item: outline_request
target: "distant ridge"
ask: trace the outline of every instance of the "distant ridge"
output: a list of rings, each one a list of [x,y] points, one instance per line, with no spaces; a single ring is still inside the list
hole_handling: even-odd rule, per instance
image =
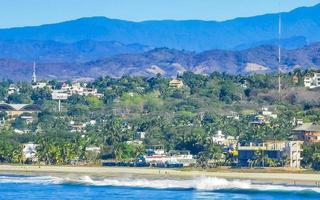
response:
[[[116,55],[109,57],[81,63],[59,62],[41,62],[37,63],[37,74],[42,79],[75,79],[82,78],[91,79],[103,76],[119,77],[125,75],[150,77],[160,73],[164,76],[170,77],[186,71],[191,71],[195,73],[209,74],[216,71],[232,74],[272,73],[277,71],[277,46],[263,46],[257,47],[239,51],[219,50],[211,50],[200,53],[166,48],[159,48],[141,53]],[[298,67],[303,69],[312,68],[319,68],[320,64],[320,43],[314,43],[302,48],[291,50],[283,50],[283,71],[290,71]],[[32,73],[32,61],[27,62],[13,59],[0,59],[0,70],[1,68],[0,78],[7,78],[15,80],[26,80],[30,81]]]
[[[153,48],[138,44],[125,44],[118,42],[108,42],[100,41],[84,40],[73,43],[65,43],[53,41],[29,40],[0,40],[0,58],[13,59],[29,61],[52,62],[65,62],[72,63],[87,62],[92,60],[99,59],[121,54],[137,53],[141,53],[152,49]]]
[[[181,21],[172,20],[158,21],[133,22],[121,20],[110,19],[103,17],[99,17],[83,18],[76,20],[53,24],[31,27],[0,29],[0,40],[32,40],[53,41],[66,43],[77,42],[83,40],[106,41],[116,41],[125,44],[137,43],[148,46],[159,47],[165,47],[199,52],[212,49],[224,49],[229,50],[249,48],[261,45],[272,43],[277,37],[277,14],[268,14],[260,16],[234,19],[222,22],[193,20]],[[312,7],[304,7],[298,8],[290,12],[282,14],[283,22],[283,38],[293,45],[292,48],[301,47],[308,43],[320,41],[320,4]],[[299,43],[295,40],[300,37]]]

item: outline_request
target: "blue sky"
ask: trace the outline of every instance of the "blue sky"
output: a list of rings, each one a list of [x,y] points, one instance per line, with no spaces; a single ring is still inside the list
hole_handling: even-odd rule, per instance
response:
[[[214,20],[220,21],[240,17],[251,16],[268,13],[272,13],[280,11],[288,11],[301,6],[311,6],[320,3],[320,0],[0,0],[0,28],[22,26],[37,25],[64,21],[83,17],[96,16],[105,16],[111,18],[122,19],[134,21],[173,19],[181,20],[182,19],[191,19]]]

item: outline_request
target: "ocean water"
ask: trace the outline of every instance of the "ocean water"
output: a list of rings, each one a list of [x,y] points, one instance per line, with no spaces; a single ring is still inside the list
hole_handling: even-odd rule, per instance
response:
[[[161,200],[165,199],[180,200],[188,200],[192,199],[199,200],[215,199],[224,200],[224,199],[231,200],[235,199],[240,200],[300,200],[320,200],[320,188],[276,185],[257,185],[253,184],[249,181],[229,181],[224,179],[203,177],[184,180],[166,179],[148,179],[133,177],[120,178],[118,177],[101,178],[85,176],[79,177],[34,176],[6,175],[0,175],[0,199],[80,199],[106,199],[110,200],[117,199]]]

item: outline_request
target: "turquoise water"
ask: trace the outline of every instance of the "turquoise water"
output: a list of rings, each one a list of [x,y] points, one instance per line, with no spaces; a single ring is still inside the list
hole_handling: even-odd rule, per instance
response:
[[[302,200],[306,199],[311,200],[320,199],[320,188],[304,187],[275,186],[271,185],[255,185],[247,181],[228,181],[224,179],[212,178],[208,178],[204,177],[185,180],[161,179],[143,179],[129,177],[125,178],[106,178],[102,179],[85,176],[81,177],[65,178],[50,176],[24,176],[0,175],[0,199],[94,199],[106,199],[110,200],[117,199],[146,199],[151,200],[170,199],[179,200],[200,199],[204,200],[208,199],[231,200],[235,199],[239,200],[243,199],[248,200],[254,199],[255,200]]]

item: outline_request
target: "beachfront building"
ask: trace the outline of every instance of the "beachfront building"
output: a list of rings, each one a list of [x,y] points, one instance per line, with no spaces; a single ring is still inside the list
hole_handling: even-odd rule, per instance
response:
[[[301,154],[303,150],[302,151],[302,146],[303,142],[301,141],[290,141],[286,143],[285,150],[286,154],[288,157],[290,161],[289,167],[294,168],[300,168],[301,166],[301,162],[302,158]]]
[[[281,160],[282,158],[282,154],[280,150],[274,149],[268,149],[266,145],[264,144],[254,144],[250,143],[250,145],[240,146],[239,144],[238,149],[238,166],[241,167],[265,167],[264,158],[270,158],[274,160]]]
[[[293,130],[293,138],[296,140],[303,141],[306,143],[313,143],[320,142],[320,125],[318,125],[314,123],[305,123],[300,126],[294,129]]]
[[[187,167],[196,164],[196,159],[194,159],[193,155],[188,151],[169,151],[167,154],[162,146],[155,146],[153,147],[149,147],[147,150],[147,155],[144,156],[144,161],[148,166],[161,167]]]
[[[273,161],[275,166],[282,165],[289,167],[296,168],[300,168],[302,158],[301,154],[302,150],[302,141],[267,141],[267,142],[260,144],[255,145],[251,143],[246,146],[238,146],[238,166],[243,167],[263,167],[268,166],[269,163],[266,163],[267,158],[268,159]],[[285,165],[286,160],[283,159],[288,158],[289,164]]]
[[[87,161],[92,162],[96,162],[99,158],[100,153],[101,155],[101,148],[97,146],[89,146],[85,148],[85,156],[87,160]]]
[[[30,162],[37,162],[38,160],[36,156],[36,149],[37,145],[33,143],[25,143],[27,144],[23,144],[23,149],[22,151],[24,159]]]
[[[178,88],[182,88],[184,85],[183,81],[176,79],[174,79],[170,81],[169,84],[170,87]]]
[[[320,73],[314,73],[313,76],[306,76],[304,79],[304,86],[308,88],[315,88],[320,86]]]

